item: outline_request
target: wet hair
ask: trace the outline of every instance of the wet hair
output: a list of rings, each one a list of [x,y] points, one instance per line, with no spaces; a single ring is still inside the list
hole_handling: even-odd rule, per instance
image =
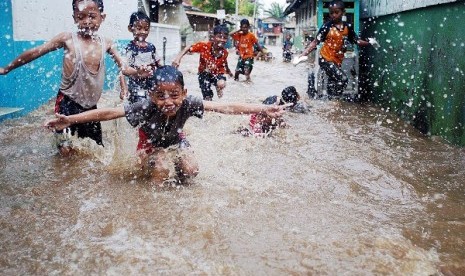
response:
[[[138,21],[147,21],[150,25],[150,18],[144,13],[140,11],[139,11],[131,14],[129,23],[129,27],[133,27],[135,22]]]
[[[245,25],[250,26],[249,20],[247,19],[242,19],[240,22],[240,26]]]
[[[172,83],[177,83],[181,85],[183,89],[184,87],[184,82],[183,75],[179,70],[174,67],[169,65],[165,65],[158,68],[156,70],[150,78],[149,81],[150,87],[149,91],[153,91],[156,89],[157,85],[163,82]]]
[[[288,86],[282,91],[281,95],[284,102],[289,103],[294,103],[294,104],[298,102],[299,96],[295,87],[293,86]]]
[[[75,12],[78,8],[77,2],[88,1],[93,1],[98,7],[100,12],[103,13],[104,11],[104,7],[103,0],[72,0],[72,4],[73,12]]]
[[[229,32],[228,28],[224,25],[218,25],[213,28],[213,35],[220,34],[224,34],[228,35],[229,33]]]
[[[330,2],[328,7],[338,8],[343,10],[345,9],[345,5],[343,1],[339,0],[334,0]]]
[[[271,96],[267,98],[262,102],[262,103],[266,105],[272,105],[276,103],[278,99],[277,96]],[[281,103],[278,104],[281,105]],[[284,104],[283,102],[282,104]]]

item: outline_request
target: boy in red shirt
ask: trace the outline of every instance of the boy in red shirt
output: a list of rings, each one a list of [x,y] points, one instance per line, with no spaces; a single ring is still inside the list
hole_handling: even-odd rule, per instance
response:
[[[254,45],[256,45],[257,50],[263,52],[263,49],[259,43],[257,37],[253,33],[249,32],[250,24],[247,19],[242,19],[240,22],[240,30],[236,31],[231,34],[232,39],[237,42],[237,49],[239,53],[239,57],[234,77],[236,81],[239,79],[239,74],[244,74],[246,77],[246,81],[251,82],[250,75],[253,68],[254,58]]]
[[[210,42],[199,42],[187,47],[176,57],[172,63],[173,67],[178,67],[183,56],[188,53],[200,53],[198,72],[199,85],[201,89],[204,100],[212,100],[213,96],[213,92],[211,88],[212,83],[216,88],[218,98],[221,98],[223,94],[223,90],[226,85],[226,78],[223,74],[227,73],[231,77],[233,76],[228,66],[227,58],[228,56],[228,52],[224,47],[228,37],[228,29],[223,25],[217,25],[213,30],[213,36]]]

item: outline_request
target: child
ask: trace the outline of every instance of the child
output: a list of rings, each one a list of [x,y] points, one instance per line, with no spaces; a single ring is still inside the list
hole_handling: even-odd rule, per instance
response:
[[[283,49],[282,47],[283,53],[283,60],[286,62],[290,62],[292,58],[292,50],[293,44],[291,40],[292,36],[289,34],[287,34],[285,40],[283,44]]]
[[[198,72],[199,85],[202,91],[203,99],[211,101],[213,97],[213,92],[211,88],[212,83],[216,88],[218,98],[221,98],[223,94],[223,90],[226,85],[226,78],[223,74],[227,73],[231,77],[233,76],[229,68],[227,60],[228,52],[225,47],[228,36],[228,29],[223,25],[216,25],[213,30],[213,35],[209,42],[198,42],[189,47],[187,47],[176,57],[172,63],[173,66],[177,68],[179,65],[183,56],[188,53],[200,53]]]
[[[237,48],[239,53],[239,57],[234,77],[234,80],[238,81],[240,73],[246,75],[246,81],[249,82],[251,81],[250,75],[253,68],[254,58],[254,45],[257,47],[258,51],[263,51],[262,46],[258,43],[258,39],[254,34],[249,32],[250,24],[247,19],[242,19],[240,22],[240,30],[236,31],[231,34],[232,39],[237,42]]]
[[[176,148],[179,152],[179,157],[174,162],[181,177],[188,177],[198,175],[198,166],[184,136],[180,134],[187,119],[192,116],[202,117],[204,111],[213,111],[228,114],[240,114],[263,113],[271,117],[279,117],[284,111],[282,106],[273,105],[273,106],[205,101],[197,97],[187,95],[187,91],[184,87],[184,82],[182,73],[172,66],[162,66],[156,70],[151,80],[151,85],[149,91],[149,100],[140,101],[133,104],[128,103],[124,107],[102,108],[75,115],[67,116],[56,114],[58,118],[45,123],[46,127],[54,129],[62,129],[74,123],[81,123],[93,121],[102,121],[125,117],[132,126],[140,128],[145,135],[139,137],[138,149],[142,160],[152,160],[147,163],[151,168],[151,176],[154,183],[160,185],[169,177],[169,170],[167,152],[167,148]]]
[[[320,52],[319,63],[320,67],[326,74],[328,78],[327,90],[329,98],[331,97],[342,94],[348,82],[348,78],[341,68],[342,63],[348,42],[355,43],[359,46],[367,46],[371,44],[363,40],[359,40],[352,26],[346,22],[341,21],[345,13],[345,6],[343,1],[337,0],[329,3],[329,9],[330,21],[323,25],[318,32],[317,36],[302,53],[300,57],[307,56],[310,52],[314,50],[319,43],[324,42]]]
[[[269,135],[272,131],[278,127],[285,127],[286,125],[282,118],[274,118],[262,113],[255,113],[250,115],[249,128],[241,128],[239,131],[245,136],[265,137]],[[276,95],[268,97],[263,101],[263,104],[268,105],[277,105],[281,106],[285,105],[288,106],[291,112],[295,112],[304,113],[297,108],[299,105],[300,96],[297,92],[295,86],[290,86],[285,88],[282,92],[280,97]]]
[[[153,72],[156,68],[160,66],[160,59],[157,55],[155,46],[153,44],[146,41],[148,35],[150,30],[150,20],[148,16],[142,12],[134,12],[130,17],[128,28],[128,31],[132,33],[134,38],[125,48],[126,56],[129,66],[136,69],[142,68],[148,71]],[[121,86],[122,88],[120,98],[123,99],[128,96],[128,89],[129,93],[128,101],[132,103],[147,98],[147,93],[149,86],[149,77],[141,78],[136,76],[132,77],[129,77],[129,84],[127,88],[125,84],[124,76],[120,75]]]
[[[61,114],[68,115],[80,113],[92,109],[97,109],[96,105],[101,96],[103,90],[105,69],[104,58],[104,52],[109,53],[124,74],[131,75],[148,73],[143,71],[138,72],[131,68],[125,68],[119,55],[111,40],[98,35],[97,32],[105,18],[103,0],[73,0],[72,3],[74,23],[79,27],[77,33],[64,32],[59,34],[41,46],[25,51],[4,68],[0,68],[0,74],[6,74],[14,69],[30,62],[52,51],[63,48],[64,52],[62,78],[55,105],[55,112]],[[90,122],[86,124],[72,124],[69,129],[72,135],[76,133],[79,138],[89,137],[103,147],[101,125],[97,122]],[[72,146],[62,131],[58,131],[56,136],[59,151],[64,157],[73,153]]]

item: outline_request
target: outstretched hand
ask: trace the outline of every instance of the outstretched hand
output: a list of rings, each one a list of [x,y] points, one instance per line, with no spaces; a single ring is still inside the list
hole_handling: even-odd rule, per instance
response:
[[[281,105],[268,105],[264,111],[269,117],[275,118],[280,117],[285,113],[285,109],[288,107],[292,106],[292,103],[287,103],[289,104]]]
[[[0,67],[0,75],[6,75],[8,72],[5,68]]]
[[[174,61],[173,59],[172,65],[173,67],[178,68],[180,64],[180,61],[175,59]]]
[[[71,125],[71,123],[67,116],[61,114],[57,114],[56,112],[55,116],[58,118],[50,120],[46,122],[45,121],[44,127],[45,127],[52,130],[62,130]]]

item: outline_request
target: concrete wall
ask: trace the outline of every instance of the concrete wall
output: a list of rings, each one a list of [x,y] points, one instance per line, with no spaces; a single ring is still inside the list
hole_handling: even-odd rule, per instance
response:
[[[366,48],[361,51],[362,93],[364,98],[379,104],[388,110],[398,113],[404,119],[425,133],[431,135],[439,135],[454,144],[465,146],[465,37],[462,23],[465,16],[465,1],[448,1],[449,3],[430,6],[363,20],[362,37],[376,37],[382,47],[377,51],[372,48]],[[373,14],[371,10],[367,13]]]

